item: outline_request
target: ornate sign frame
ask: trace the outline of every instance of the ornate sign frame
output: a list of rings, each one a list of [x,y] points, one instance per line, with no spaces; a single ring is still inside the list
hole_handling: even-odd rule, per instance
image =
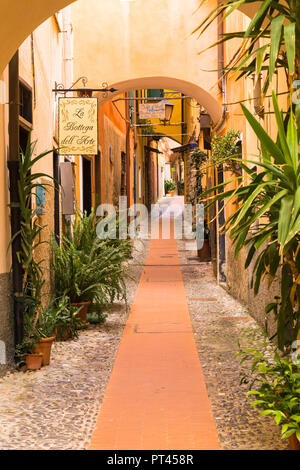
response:
[[[58,129],[59,151],[59,155],[98,155],[98,98],[86,97],[62,97],[58,99]]]

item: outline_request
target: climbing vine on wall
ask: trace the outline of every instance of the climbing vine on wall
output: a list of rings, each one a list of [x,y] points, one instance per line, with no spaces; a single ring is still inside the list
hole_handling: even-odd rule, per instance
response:
[[[212,140],[212,152],[211,159],[213,164],[217,167],[224,163],[224,170],[229,171],[239,176],[241,173],[240,163],[232,159],[234,158],[241,158],[241,149],[238,143],[240,140],[240,132],[236,130],[229,130],[224,136],[218,135],[214,136]]]
[[[192,171],[193,175],[193,179],[192,190],[190,194],[190,201],[192,204],[196,204],[200,202],[203,190],[202,183],[202,179],[204,174],[204,170],[202,164],[207,160],[208,156],[207,154],[198,148],[190,153],[190,167]]]

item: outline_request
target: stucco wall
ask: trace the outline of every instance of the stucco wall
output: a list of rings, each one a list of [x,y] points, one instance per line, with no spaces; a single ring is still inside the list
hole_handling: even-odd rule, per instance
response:
[[[244,267],[247,255],[247,250],[242,250],[237,259],[234,259],[234,249],[228,237],[226,237],[226,248],[227,261],[226,266],[227,284],[227,288],[230,293],[244,304],[248,308],[249,312],[268,333],[271,336],[276,332],[275,326],[274,315],[273,313],[265,314],[265,308],[267,304],[273,302],[276,295],[280,295],[280,279],[277,277],[269,289],[267,278],[261,283],[259,291],[257,295],[254,295],[254,291],[251,287],[252,273],[257,256],[255,256],[247,271]]]
[[[104,126],[103,130],[104,136],[103,158],[104,162],[105,186],[105,197],[104,199],[105,203],[109,203],[118,206],[119,200],[119,196],[121,192],[121,152],[126,152],[126,137],[110,119],[106,116],[104,116]]]
[[[54,110],[55,95],[51,92],[55,82],[59,83],[67,80],[66,85],[68,85],[71,78],[66,71],[67,66],[63,55],[65,41],[53,16],[45,22],[33,33],[32,38],[28,37],[20,47],[19,55],[20,59],[20,77],[33,89],[33,117],[32,140],[37,140],[35,155],[53,148],[56,144],[54,140],[55,127]],[[8,148],[8,115],[9,109],[7,105],[0,105],[0,146],[2,158],[0,164],[0,216],[1,220],[0,241],[0,340],[5,341],[7,352],[8,365],[12,362],[14,345],[13,332],[14,327],[13,310],[11,295],[12,288],[10,271],[11,265],[11,253],[7,251],[10,238],[9,203],[9,177],[7,168]],[[54,219],[53,194],[51,190],[46,193],[46,203],[45,214],[41,216],[39,222],[47,227],[42,234],[42,240],[49,240],[50,232],[53,231]],[[49,298],[51,289],[50,274],[50,253],[48,245],[42,245],[36,253],[37,260],[44,259],[45,273],[44,304]],[[35,166],[33,171],[46,173],[52,176],[53,172],[53,155],[49,154]],[[7,68],[1,79],[6,83],[6,90],[5,103],[8,103],[8,73]],[[5,366],[0,366],[0,373],[5,370]],[[68,12],[66,11],[64,20],[68,20]]]
[[[195,13],[199,4],[198,0],[161,0],[126,2],[115,0],[104,2],[97,0],[79,0],[72,5],[72,14],[74,30],[74,71],[76,76],[86,75],[89,80],[88,86],[99,87],[104,81],[122,91],[141,88],[163,88],[181,91],[198,99],[201,104],[209,110],[215,123],[221,118],[220,98],[216,84],[217,80],[217,54],[207,51],[198,56],[198,52],[217,40],[217,25],[210,27],[200,41],[192,32],[200,23],[202,18],[216,5],[215,1],[204,3],[200,10]],[[171,80],[177,80],[177,84]]]

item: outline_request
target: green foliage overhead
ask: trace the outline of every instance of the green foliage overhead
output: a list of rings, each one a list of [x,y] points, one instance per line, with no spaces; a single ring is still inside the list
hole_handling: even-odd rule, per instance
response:
[[[274,75],[275,70],[282,68],[287,72],[289,86],[291,77],[295,75],[300,76],[300,28],[299,24],[300,10],[299,0],[290,0],[286,2],[270,0],[256,1],[257,11],[246,30],[226,33],[215,43],[210,45],[209,48],[233,40],[240,39],[240,46],[234,51],[233,58],[224,70],[225,75],[232,71],[236,73],[238,79],[244,76],[249,76],[254,73],[258,76],[262,70],[266,72],[263,90],[266,93]],[[240,7],[254,4],[254,0],[230,0],[223,1],[206,16],[194,32],[200,35],[215,21],[222,21],[221,14],[224,20]],[[200,5],[200,12],[202,4],[208,0],[203,0]]]
[[[283,350],[290,345],[292,341],[296,339],[300,326],[300,207],[300,171],[298,147],[299,142],[294,113],[290,110],[288,122],[284,123],[282,115],[279,110],[277,99],[273,92],[273,102],[278,130],[277,140],[273,141],[260,124],[243,105],[243,111],[249,123],[252,127],[261,144],[262,152],[261,158],[251,161],[237,159],[243,169],[246,176],[238,179],[238,188],[225,191],[226,186],[231,182],[226,182],[206,192],[218,191],[217,195],[212,196],[209,204],[215,204],[216,200],[235,201],[238,209],[226,220],[223,230],[228,232],[235,246],[236,257],[244,246],[249,253],[244,267],[248,268],[253,260],[253,278],[252,285],[257,295],[262,281],[267,277],[270,287],[276,277],[281,273],[281,297],[266,307],[266,313],[274,312],[277,325],[278,347]],[[252,168],[259,167],[259,172]]]

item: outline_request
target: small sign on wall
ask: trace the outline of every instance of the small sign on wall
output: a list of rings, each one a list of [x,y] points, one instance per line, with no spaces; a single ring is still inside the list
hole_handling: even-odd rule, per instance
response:
[[[98,151],[98,102],[97,98],[59,98],[59,151],[60,155],[97,155]]]
[[[36,191],[36,202],[37,208],[36,206],[36,211],[38,215],[42,215],[45,213],[46,203],[46,191],[44,186],[38,182],[37,184]]]
[[[165,103],[159,102],[158,103],[154,103],[140,104],[139,107],[139,118],[142,119],[161,119],[161,120],[165,119]]]

